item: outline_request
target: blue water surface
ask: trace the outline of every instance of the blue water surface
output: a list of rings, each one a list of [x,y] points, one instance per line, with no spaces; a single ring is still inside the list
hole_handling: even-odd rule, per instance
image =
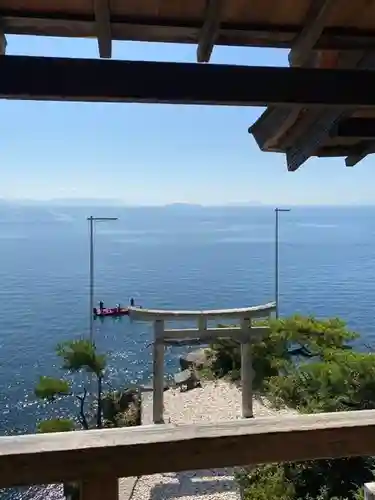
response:
[[[89,325],[88,283],[88,215],[120,217],[117,222],[97,223],[95,238],[95,296],[107,305],[127,304],[131,296],[144,307],[192,309],[242,307],[271,301],[274,297],[275,228],[273,209],[268,207],[167,207],[159,208],[20,206],[0,204],[0,375],[0,433],[33,432],[38,419],[59,410],[58,406],[43,407],[34,399],[33,390],[36,379],[43,374],[58,374],[60,364],[53,351],[58,342],[87,335]],[[375,207],[293,207],[292,212],[280,214],[280,302],[282,314],[298,313],[342,317],[362,335],[358,347],[374,343],[375,321],[373,310],[375,294],[375,229],[374,225]],[[95,321],[95,339],[99,350],[109,352],[109,381],[114,387],[148,379],[151,371],[151,327],[144,323],[133,323],[127,318],[113,320]],[[165,369],[170,372],[177,368],[179,349],[168,349]],[[39,494],[33,489],[28,492],[7,494],[3,497],[26,498]],[[53,487],[39,498],[57,498],[59,494]]]

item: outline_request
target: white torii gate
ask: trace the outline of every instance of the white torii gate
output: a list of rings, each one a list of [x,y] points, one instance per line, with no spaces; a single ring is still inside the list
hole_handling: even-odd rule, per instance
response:
[[[173,310],[157,310],[129,307],[129,317],[135,320],[154,322],[153,363],[153,420],[155,424],[164,423],[163,415],[164,371],[164,355],[165,345],[207,344],[218,339],[229,338],[241,342],[241,374],[242,396],[242,418],[253,418],[253,395],[252,386],[253,374],[251,354],[251,343],[262,336],[270,329],[266,326],[252,326],[252,320],[269,317],[276,309],[276,303],[272,302],[263,305],[236,309],[208,310],[183,311]],[[207,321],[212,319],[233,320],[240,320],[240,327],[207,328]],[[165,321],[183,321],[190,320],[196,322],[197,328],[173,329],[165,329]]]

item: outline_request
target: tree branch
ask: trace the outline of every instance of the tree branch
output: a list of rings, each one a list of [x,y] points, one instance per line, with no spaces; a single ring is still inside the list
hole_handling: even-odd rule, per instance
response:
[[[88,431],[89,427],[86,416],[84,412],[84,407],[87,394],[87,391],[85,387],[84,390],[83,396],[76,395],[77,399],[80,401],[80,405],[79,420],[82,426],[86,431],[87,429]]]
[[[97,427],[98,429],[102,428],[102,377],[100,374],[97,378],[98,385],[97,402],[98,403],[97,410]]]

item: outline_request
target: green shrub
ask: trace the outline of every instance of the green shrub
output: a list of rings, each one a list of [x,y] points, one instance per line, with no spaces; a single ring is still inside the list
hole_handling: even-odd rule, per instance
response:
[[[255,373],[254,388],[264,392],[276,407],[286,405],[307,413],[375,408],[375,354],[352,352],[350,343],[359,336],[347,329],[345,323],[338,319],[319,320],[315,318],[295,316],[290,318],[270,321],[270,329],[263,339],[253,344],[252,351],[252,360]],[[363,483],[373,480],[374,459],[359,457],[344,459],[318,460],[300,463],[289,463],[256,467],[250,473],[245,471],[238,478],[246,500],[363,500]],[[217,377],[230,376],[234,381],[240,375],[240,347],[238,343],[228,340],[218,342],[211,346],[211,371]]]

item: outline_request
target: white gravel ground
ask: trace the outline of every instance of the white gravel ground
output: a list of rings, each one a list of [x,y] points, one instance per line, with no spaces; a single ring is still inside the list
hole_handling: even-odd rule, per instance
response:
[[[233,469],[198,471],[191,471],[180,473],[157,474],[150,476],[142,476],[135,484],[131,500],[238,500],[240,497],[233,479]],[[239,388],[222,381],[204,383],[202,388],[197,388],[187,392],[181,392],[177,390],[169,390],[164,393],[165,421],[177,425],[192,423],[212,422],[241,419],[241,393]],[[277,413],[270,409],[264,401],[254,400],[254,416],[267,416]],[[120,495],[120,500],[130,500],[128,496]],[[282,412],[289,412],[287,409]]]

